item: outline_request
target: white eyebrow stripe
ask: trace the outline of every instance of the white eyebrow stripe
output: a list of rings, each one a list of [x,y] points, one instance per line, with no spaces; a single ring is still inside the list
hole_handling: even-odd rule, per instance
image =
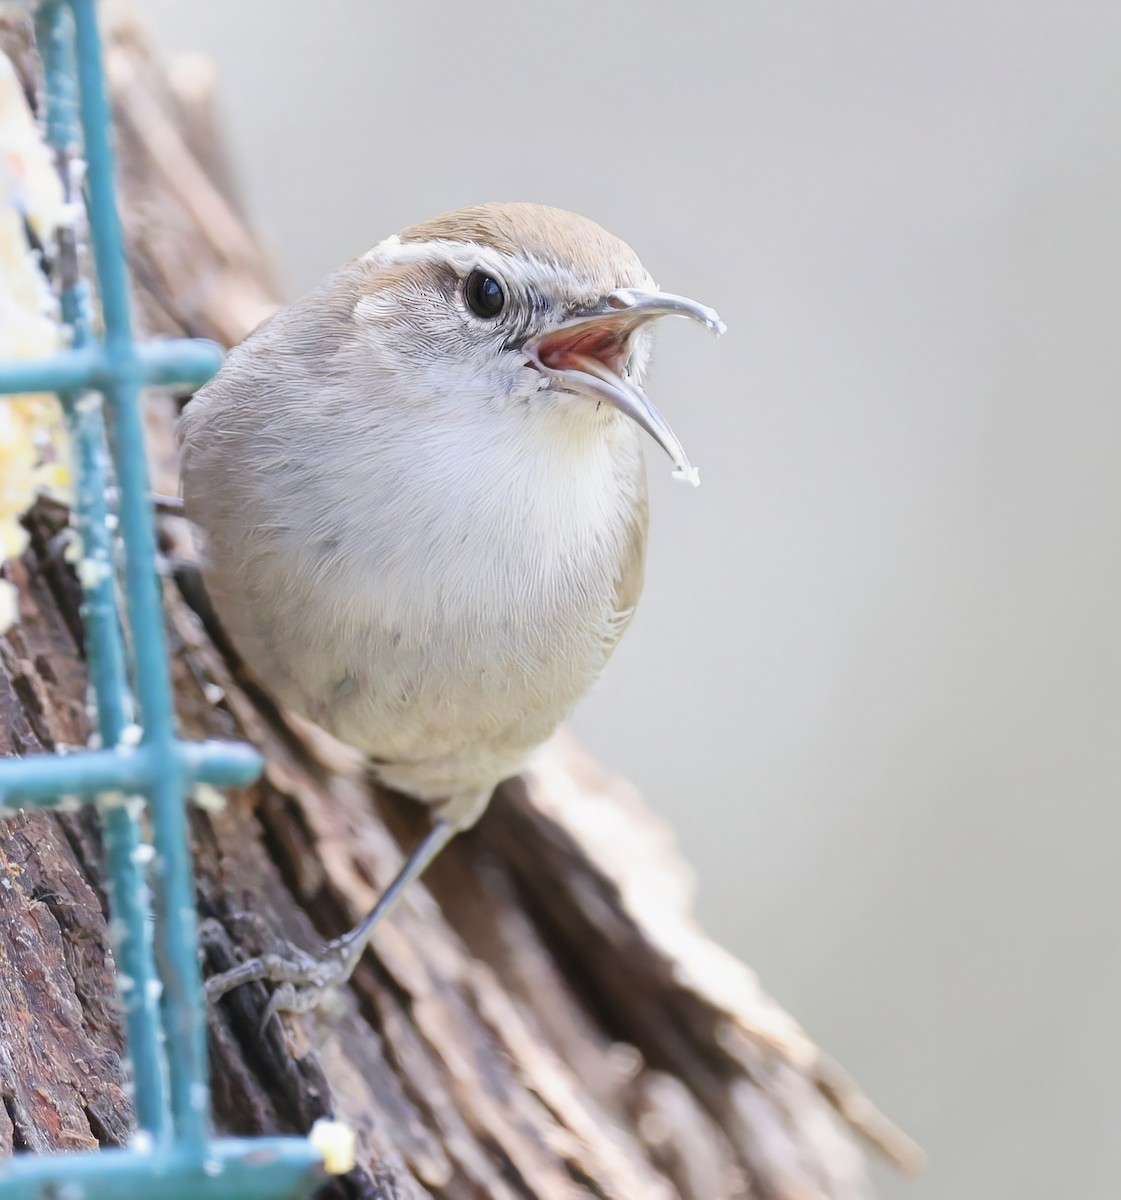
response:
[[[449,262],[453,265],[469,269],[477,265],[491,266],[509,261],[509,256],[488,247],[475,243],[440,239],[417,242],[403,242],[396,233],[377,244],[363,256],[363,260],[397,264],[439,262]]]
[[[464,275],[477,267],[495,274],[501,279],[523,287],[546,288],[557,297],[583,298],[589,294],[589,282],[586,277],[561,264],[543,260],[525,250],[510,254],[482,244],[446,239],[404,242],[395,234],[383,240],[362,256],[362,260],[380,264],[447,263]]]

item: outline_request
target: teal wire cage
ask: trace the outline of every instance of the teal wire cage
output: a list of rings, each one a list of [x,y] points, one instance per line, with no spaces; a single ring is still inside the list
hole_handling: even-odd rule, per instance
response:
[[[94,332],[92,297],[79,271],[77,237],[72,229],[59,233],[57,272],[62,319],[73,332],[68,348],[44,360],[0,363],[0,395],[56,391],[68,416],[77,482],[75,516],[85,558],[105,568],[82,573],[84,627],[101,747],[71,754],[0,760],[0,810],[99,801],[109,870],[118,972],[134,1091],[137,1135],[128,1149],[66,1155],[18,1155],[0,1162],[0,1200],[44,1196],[59,1200],[143,1197],[238,1198],[304,1196],[322,1182],[321,1154],[303,1138],[217,1139],[211,1135],[205,1037],[205,1011],[197,954],[196,919],[185,806],[193,786],[247,784],[260,772],[260,757],[248,746],[211,742],[191,743],[176,738],[139,397],[145,384],[199,385],[220,364],[220,349],[209,342],[176,340],[139,345],[130,324],[127,271],[115,198],[110,126],[94,0],[44,0],[36,10],[36,38],[44,66],[45,130],[70,201],[85,198],[102,319],[100,336]],[[124,633],[112,568],[122,551],[128,637]],[[141,852],[142,818],[152,830],[154,855]]]

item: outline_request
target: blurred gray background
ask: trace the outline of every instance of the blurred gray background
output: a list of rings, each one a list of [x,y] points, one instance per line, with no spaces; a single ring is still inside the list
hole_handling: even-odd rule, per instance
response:
[[[653,533],[645,602],[610,671],[576,719],[584,738],[671,818],[699,877],[699,915],[933,1156],[926,1176],[911,1184],[880,1173],[882,1195],[920,1200],[1115,1200],[1121,1193],[1121,862],[1121,552],[1117,530],[1121,488],[1121,4],[910,0],[718,3],[396,3],[277,0],[148,0],[166,48],[212,54],[246,198],[296,290],[399,227],[456,205],[490,199],[534,199],[581,211],[632,242],[662,286],[717,306],[730,328],[720,343],[682,322],[665,324],[651,390],[703,472],[699,492],[672,483],[665,458],[651,455]]]

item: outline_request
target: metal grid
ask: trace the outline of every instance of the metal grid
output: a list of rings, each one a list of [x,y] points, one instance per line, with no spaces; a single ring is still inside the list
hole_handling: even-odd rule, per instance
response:
[[[127,274],[114,189],[110,126],[94,0],[43,0],[36,13],[36,36],[45,69],[46,132],[71,202],[80,198],[79,165],[86,163],[85,192],[104,333],[95,337],[90,294],[79,272],[75,231],[61,232],[58,258],[63,320],[74,330],[70,347],[47,359],[0,364],[0,394],[57,391],[71,430],[77,488],[76,517],[85,556],[99,569],[83,572],[83,620],[102,749],[0,762],[0,808],[57,806],[73,797],[98,802],[104,824],[120,988],[125,1011],[139,1135],[129,1149],[58,1156],[18,1155],[0,1163],[0,1200],[39,1196],[62,1200],[143,1197],[239,1198],[304,1197],[322,1181],[320,1155],[305,1138],[213,1139],[210,1135],[203,992],[200,978],[185,804],[194,784],[229,785],[250,783],[260,771],[259,755],[244,745],[176,739],[139,398],[145,384],[202,384],[220,364],[221,350],[207,341],[177,340],[139,345],[132,339]],[[114,563],[123,547],[123,585],[129,625],[127,652],[118,609]],[[154,856],[146,869],[139,822],[145,812],[153,832]],[[110,452],[116,499],[116,523],[109,512]],[[148,925],[149,899],[156,919]]]

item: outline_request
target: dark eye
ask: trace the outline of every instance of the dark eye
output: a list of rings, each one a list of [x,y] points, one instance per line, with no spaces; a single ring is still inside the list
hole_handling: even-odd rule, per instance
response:
[[[493,319],[501,313],[505,305],[505,294],[499,282],[491,276],[476,268],[467,278],[464,287],[465,300],[472,311],[480,317],[487,319]]]

